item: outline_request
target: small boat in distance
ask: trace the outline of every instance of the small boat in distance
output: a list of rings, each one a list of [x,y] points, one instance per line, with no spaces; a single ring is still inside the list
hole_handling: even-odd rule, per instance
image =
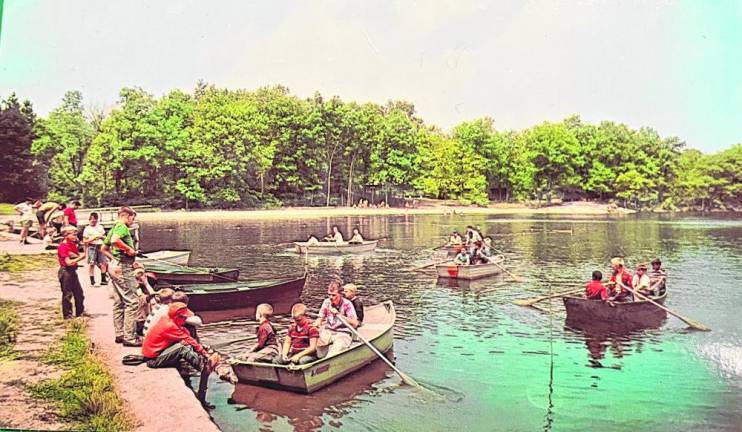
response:
[[[352,243],[346,242],[342,243],[330,242],[318,242],[314,243],[304,242],[294,242],[295,247],[297,252],[301,254],[316,254],[333,255],[350,254],[371,252],[375,250],[378,240],[368,240],[361,243]]]
[[[306,274],[304,276],[269,280],[252,281],[228,283],[198,284],[192,285],[173,285],[173,289],[184,291],[189,296],[189,308],[197,312],[204,311],[211,311],[244,308],[246,316],[254,315],[256,306],[262,303],[269,303],[274,306],[274,314],[282,314],[289,313],[292,305],[300,301],[300,297],[305,284]]]
[[[240,274],[239,269],[223,268],[189,267],[161,262],[146,265],[146,271],[151,272],[155,274],[159,282],[174,284],[195,284],[214,283],[237,282]]]
[[[503,271],[502,266],[505,260],[504,255],[498,255],[491,258],[490,263],[467,265],[458,265],[451,261],[435,265],[438,277],[442,278],[446,278],[470,280],[474,280],[499,274]]]
[[[142,258],[137,258],[137,262],[138,262],[146,266],[150,264],[156,264],[163,261],[170,263],[187,266],[189,264],[192,251],[190,250],[157,250],[159,251],[148,252],[144,253]]]
[[[587,321],[606,323],[636,323],[640,324],[647,323],[654,323],[665,316],[666,312],[649,302],[640,300],[631,302],[615,302],[611,304],[598,299],[587,299],[581,296],[571,295],[563,297],[568,321]],[[661,295],[650,297],[656,303],[663,305],[667,296],[666,289]]]
[[[326,357],[304,365],[291,364],[287,365],[277,365],[270,363],[251,362],[243,360],[229,360],[240,383],[256,385],[302,393],[311,393],[328,385],[378,359],[377,355],[367,346],[363,342],[355,341],[350,347],[332,356]],[[391,351],[393,346],[393,328],[396,317],[395,309],[391,301],[387,301],[365,308],[364,324],[357,331],[382,353],[387,353]]]

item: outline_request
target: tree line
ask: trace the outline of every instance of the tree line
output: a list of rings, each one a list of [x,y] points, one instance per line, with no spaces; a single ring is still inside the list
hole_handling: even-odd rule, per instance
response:
[[[523,130],[498,130],[490,117],[460,123],[448,133],[423,121],[408,101],[390,101],[385,104],[346,102],[337,97],[327,98],[318,93],[306,100],[293,95],[283,86],[264,87],[253,91],[223,89],[200,82],[191,94],[177,89],[159,98],[139,88],[122,88],[117,106],[109,113],[85,107],[80,91],[66,92],[60,105],[45,118],[37,117],[28,101],[20,103],[14,94],[5,99],[0,110],[0,135],[4,172],[0,199],[10,201],[47,194],[52,200],[82,199],[87,206],[115,205],[123,203],[152,203],[166,207],[248,207],[290,205],[329,205],[355,203],[368,188],[399,191],[409,197],[453,198],[464,204],[485,205],[492,201],[516,202],[561,199],[613,200],[632,208],[741,208],[742,143],[712,155],[688,148],[678,137],[663,137],[649,127],[637,129],[609,121],[589,125],[575,115],[558,122],[545,122]]]

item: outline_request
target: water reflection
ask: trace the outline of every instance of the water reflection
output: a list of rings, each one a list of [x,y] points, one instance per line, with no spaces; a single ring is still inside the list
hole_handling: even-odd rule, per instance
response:
[[[688,223],[662,215],[658,218],[496,218],[477,215],[326,218],[278,221],[215,221],[211,223],[143,224],[144,249],[193,249],[193,265],[239,267],[246,279],[274,278],[303,271],[305,258],[288,249],[286,243],[324,232],[336,223],[345,231],[359,225],[366,238],[383,238],[375,254],[331,257],[311,256],[306,264],[309,272],[301,300],[315,312],[325,296],[327,284],[333,277],[358,284],[363,302],[369,305],[391,298],[397,312],[394,344],[398,366],[416,380],[451,389],[463,398],[433,408],[420,405],[381,374],[371,384],[355,383],[356,374],[325,390],[328,396],[318,398],[214,383],[209,400],[218,407],[211,413],[222,430],[292,430],[296,428],[359,430],[584,430],[597,427],[602,430],[737,430],[742,421],[741,364],[736,360],[742,335],[738,320],[742,296],[733,295],[742,276],[742,222],[714,219]],[[608,273],[608,259],[619,252],[633,265],[659,255],[670,272],[672,285],[666,306],[715,329],[709,333],[687,333],[685,324],[670,316],[638,327],[607,329],[566,321],[562,301],[555,300],[549,313],[512,305],[512,300],[582,287],[594,269]],[[434,273],[406,271],[438,257],[431,249],[444,243],[451,231],[471,224],[481,226],[507,256],[506,268],[528,280],[517,284],[504,275],[470,282],[437,279]],[[201,339],[213,343],[254,335],[255,319],[239,313],[204,329]],[[311,414],[291,413],[259,405],[286,397],[297,398],[296,404],[307,406]],[[225,347],[228,355],[241,355],[250,342]],[[285,329],[288,316],[275,316],[277,330]],[[349,391],[341,401],[331,401],[329,393]],[[606,417],[606,395],[610,395],[614,412]],[[227,405],[228,397],[239,403]]]
[[[298,432],[307,432],[319,430],[328,424],[336,428],[342,428],[342,417],[350,412],[351,408],[363,403],[364,399],[388,389],[377,384],[392,374],[390,369],[383,361],[377,360],[358,371],[314,393],[310,396],[283,391],[243,384],[236,385],[228,403],[234,405],[243,405],[254,411],[257,421],[263,426],[269,425],[281,417],[287,419],[289,424]],[[324,418],[325,414],[330,418]]]

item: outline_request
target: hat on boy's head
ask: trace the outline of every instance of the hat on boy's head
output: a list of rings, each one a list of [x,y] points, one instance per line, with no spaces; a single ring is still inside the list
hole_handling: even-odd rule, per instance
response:
[[[651,264],[661,264],[661,260],[658,258],[656,258],[651,261]]]
[[[193,312],[188,309],[186,304],[181,302],[175,302],[169,305],[168,314],[172,319],[176,316],[180,316],[189,317],[194,315]]]
[[[70,232],[75,232],[75,234],[78,230],[78,228],[76,226],[72,225],[67,225],[61,228],[61,230],[62,234],[66,234]]]
[[[644,263],[642,263],[637,266],[637,270],[642,270],[646,271],[647,269],[647,265]]]

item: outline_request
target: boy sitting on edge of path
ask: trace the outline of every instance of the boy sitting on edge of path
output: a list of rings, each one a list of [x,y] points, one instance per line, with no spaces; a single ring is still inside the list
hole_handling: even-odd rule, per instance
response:
[[[186,304],[179,302],[173,302],[168,307],[168,315],[160,319],[146,335],[141,349],[142,354],[147,360],[147,366],[151,368],[178,367],[181,361],[185,361],[195,369],[200,371],[207,367],[213,371],[221,360],[218,353],[209,354],[203,346],[195,340],[184,326],[188,317],[194,316],[193,312],[188,309]]]
[[[273,313],[273,308],[270,304],[264,303],[259,305],[256,310],[256,318],[260,324],[256,329],[256,334],[258,338],[257,342],[252,346],[245,357],[247,361],[258,362],[264,362],[271,363],[279,354],[278,344],[275,331],[270,320]]]

